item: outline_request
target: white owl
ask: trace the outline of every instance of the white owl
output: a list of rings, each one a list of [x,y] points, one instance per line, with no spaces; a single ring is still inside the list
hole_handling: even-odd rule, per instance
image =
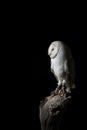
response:
[[[66,92],[70,93],[73,88],[75,88],[74,79],[75,81],[75,66],[74,62],[70,49],[69,50],[68,46],[64,45],[66,44],[61,41],[55,41],[53,42],[52,42],[48,49],[48,55],[50,56],[51,60],[51,70],[54,74],[58,82],[58,87],[63,86],[65,87]]]

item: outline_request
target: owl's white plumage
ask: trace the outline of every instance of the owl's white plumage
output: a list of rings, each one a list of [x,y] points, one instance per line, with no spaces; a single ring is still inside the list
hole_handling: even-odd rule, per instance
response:
[[[70,49],[61,41],[55,41],[53,42],[52,42],[48,49],[48,55],[50,56],[51,62],[51,70],[54,74],[58,82],[58,86],[61,86],[62,85],[66,87],[66,91],[69,92],[71,92],[72,88],[76,87],[75,86],[74,84],[75,76],[75,68],[73,59]]]

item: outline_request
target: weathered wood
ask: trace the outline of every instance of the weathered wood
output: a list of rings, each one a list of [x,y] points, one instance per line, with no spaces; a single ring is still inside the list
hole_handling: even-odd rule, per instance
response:
[[[65,93],[63,86],[60,91],[59,89],[58,91],[58,88],[52,92],[51,91],[51,95],[47,97],[42,101],[41,102],[39,108],[40,116],[39,114],[41,126],[41,130],[59,130],[60,128],[61,121],[63,117],[64,112],[65,112],[67,107],[67,103],[70,101],[71,97],[72,96],[66,95],[66,91]]]

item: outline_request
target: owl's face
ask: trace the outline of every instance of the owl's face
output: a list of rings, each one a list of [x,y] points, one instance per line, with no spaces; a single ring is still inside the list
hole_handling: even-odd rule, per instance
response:
[[[53,42],[52,42],[48,49],[48,54],[50,57],[51,58],[55,58],[55,57],[58,53],[59,50],[58,43],[57,41]]]

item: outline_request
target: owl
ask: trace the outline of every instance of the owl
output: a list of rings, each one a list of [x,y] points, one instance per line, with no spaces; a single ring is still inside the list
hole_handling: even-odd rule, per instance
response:
[[[71,52],[69,48],[64,42],[60,41],[55,41],[51,43],[48,49],[48,55],[50,56],[51,62],[50,61],[51,65],[51,71],[54,75],[58,83],[58,87],[63,86],[64,86],[64,87],[66,91],[66,92],[71,93],[71,91],[74,87],[75,89],[75,82],[74,84],[75,78],[75,66],[73,58]]]

